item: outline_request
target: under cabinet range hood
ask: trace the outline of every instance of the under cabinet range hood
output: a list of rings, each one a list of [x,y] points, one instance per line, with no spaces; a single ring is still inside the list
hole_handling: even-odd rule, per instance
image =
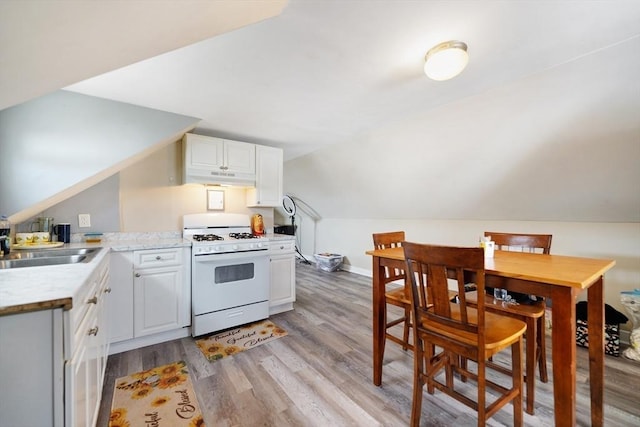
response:
[[[183,137],[184,170],[183,183],[197,183],[213,185],[224,185],[248,187],[255,187],[256,179],[256,152],[254,144],[188,133]]]
[[[224,185],[242,187],[255,187],[255,174],[249,174],[211,170],[193,169],[189,169],[185,167],[184,184],[193,183],[197,183],[211,185]]]

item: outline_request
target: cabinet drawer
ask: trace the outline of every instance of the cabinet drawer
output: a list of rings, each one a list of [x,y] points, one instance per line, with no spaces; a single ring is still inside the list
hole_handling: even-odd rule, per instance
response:
[[[77,328],[82,321],[89,308],[97,304],[99,295],[99,277],[101,277],[101,273],[99,273],[92,276],[86,284],[78,291],[78,297],[74,299],[72,310],[70,312],[72,328]]]
[[[150,250],[134,251],[133,258],[134,268],[145,268],[178,265],[182,264],[182,248],[173,248],[169,249],[156,249]]]
[[[294,252],[295,248],[295,244],[294,240],[283,240],[281,241],[273,241],[269,243],[269,250],[270,254],[280,254],[285,253]]]

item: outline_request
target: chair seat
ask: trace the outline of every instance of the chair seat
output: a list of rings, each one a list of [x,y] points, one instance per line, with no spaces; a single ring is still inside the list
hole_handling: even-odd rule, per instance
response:
[[[411,300],[405,296],[404,288],[398,288],[389,290],[385,293],[385,297],[388,303],[396,305],[402,304],[411,305]],[[450,300],[454,299],[458,296],[458,292],[449,290],[449,294]]]
[[[498,300],[489,295],[485,294],[485,310],[500,314],[513,315],[520,317],[541,318],[544,314],[546,304],[544,300],[535,301],[530,304],[508,304]],[[473,307],[477,306],[477,291],[465,292],[466,303]]]
[[[487,357],[498,352],[516,342],[526,332],[526,324],[520,320],[492,313],[485,312],[485,348],[487,353]],[[433,322],[428,319],[423,319],[421,326],[430,331],[437,330],[437,333],[464,343],[470,346],[477,346],[477,334],[467,332],[451,327],[444,326],[440,323]],[[459,304],[451,303],[452,318],[460,319],[460,308]],[[477,310],[470,308],[467,311],[470,323],[477,323]]]
[[[404,288],[397,288],[386,291],[385,295],[387,302],[392,304],[397,303],[404,305],[410,305],[411,303],[410,299],[405,296],[405,292]],[[394,304],[397,305],[399,304]]]
[[[536,360],[540,368],[540,378],[542,382],[548,382],[548,377],[546,367],[546,351],[544,351],[544,323],[542,320],[545,314],[546,304],[544,300],[535,301],[529,304],[508,304],[495,299],[492,295],[485,294],[485,313],[494,313],[511,318],[523,320],[527,325],[527,331],[525,332],[526,344],[526,373],[525,377],[527,393],[526,398],[526,412],[532,415],[534,414],[535,374],[535,370]],[[477,291],[465,292],[466,303],[471,307],[477,307]],[[503,367],[490,362],[491,366],[496,369],[506,373]]]

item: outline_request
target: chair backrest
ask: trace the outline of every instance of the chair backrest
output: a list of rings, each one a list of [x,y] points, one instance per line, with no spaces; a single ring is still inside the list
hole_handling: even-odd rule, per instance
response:
[[[474,334],[483,335],[484,331],[484,298],[478,298],[477,308],[473,309],[467,306],[464,296],[465,292],[464,284],[472,279],[476,284],[479,294],[483,294],[485,285],[484,268],[484,253],[482,248],[466,248],[430,245],[405,242],[403,246],[407,268],[407,275],[411,283],[411,296],[415,319],[426,319],[445,328],[453,328]],[[449,292],[449,279],[455,281],[460,298],[459,304],[451,303]]]
[[[373,240],[375,249],[382,249],[401,246],[401,244],[405,239],[405,231],[394,231],[396,232],[374,233],[373,236]]]
[[[393,231],[395,232],[375,233],[373,235],[374,249],[383,249],[402,246],[402,242],[405,240],[405,231]],[[404,270],[395,269],[391,270],[385,266],[385,284],[392,281],[404,279],[405,275]]]
[[[551,246],[552,235],[548,234],[524,234],[512,233],[490,232],[485,232],[484,236],[491,236],[491,240],[495,242],[496,248],[498,250],[503,250],[527,252],[549,254]]]

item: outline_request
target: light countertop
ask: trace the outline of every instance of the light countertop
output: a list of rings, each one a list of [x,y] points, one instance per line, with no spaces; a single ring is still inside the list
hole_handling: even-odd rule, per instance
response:
[[[8,269],[0,269],[0,316],[9,314],[60,307],[71,309],[74,297],[94,272],[103,259],[112,251],[116,252],[179,247],[190,247],[191,243],[181,237],[179,233],[105,233],[103,243],[81,243],[77,237],[72,236],[72,243],[65,244],[62,248],[88,248],[95,247],[104,248],[88,263],[82,263],[46,266]],[[265,236],[271,241],[295,240],[295,236],[269,233]]]
[[[61,248],[103,248],[90,262],[70,264],[34,267],[6,269],[0,269],[0,315],[12,314],[29,311],[63,307],[69,310],[73,305],[74,297],[100,264],[110,251],[128,251],[155,248],[190,247],[192,243],[179,237],[149,236],[145,234],[136,235],[128,233],[123,238],[106,241],[99,243],[72,243],[66,244]]]

